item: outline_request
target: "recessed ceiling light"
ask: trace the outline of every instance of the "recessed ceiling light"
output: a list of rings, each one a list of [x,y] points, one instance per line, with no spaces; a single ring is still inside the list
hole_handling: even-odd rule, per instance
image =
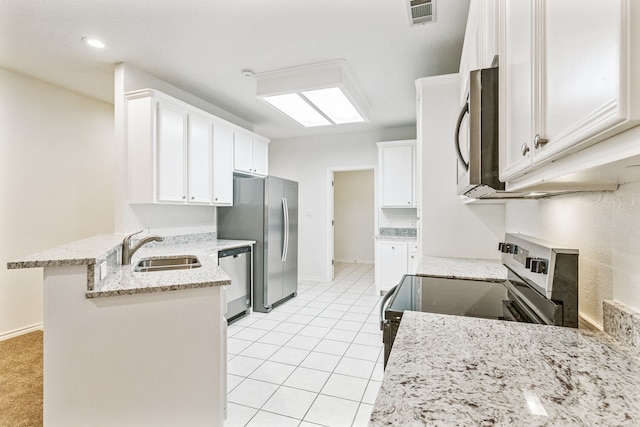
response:
[[[90,46],[94,47],[95,48],[102,49],[106,47],[105,43],[97,39],[95,39],[87,37],[84,37],[80,40],[82,41]]]

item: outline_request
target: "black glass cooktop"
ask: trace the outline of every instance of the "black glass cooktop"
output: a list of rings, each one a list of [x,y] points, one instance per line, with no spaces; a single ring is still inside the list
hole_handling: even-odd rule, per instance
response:
[[[427,277],[406,275],[394,294],[385,310],[389,314],[393,312],[400,314],[406,310],[444,314],[495,319],[502,319],[504,315],[504,301],[509,299],[508,291],[503,282],[493,282]]]

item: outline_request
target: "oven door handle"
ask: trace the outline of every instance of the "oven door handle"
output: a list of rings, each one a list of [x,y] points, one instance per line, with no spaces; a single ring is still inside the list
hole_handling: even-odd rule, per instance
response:
[[[509,314],[510,320],[518,322],[523,322],[523,321],[522,317],[514,307],[514,305],[512,301],[507,300],[503,300],[503,306],[506,311],[505,314]]]
[[[393,294],[398,287],[400,285],[396,285],[393,287],[385,294],[380,303],[379,319],[380,321],[380,330],[383,330],[384,326],[388,321],[384,319],[384,313],[386,305]]]

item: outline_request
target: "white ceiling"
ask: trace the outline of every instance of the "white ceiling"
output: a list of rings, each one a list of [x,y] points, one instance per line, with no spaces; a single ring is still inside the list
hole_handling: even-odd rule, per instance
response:
[[[113,64],[124,61],[181,88],[254,124],[256,132],[273,139],[322,133],[345,132],[415,125],[415,79],[422,77],[457,72],[470,0],[436,0],[436,23],[410,27],[405,0],[13,0],[0,0],[0,66],[109,102],[113,102]],[[261,72],[335,59],[346,59],[370,102],[370,123],[308,129],[303,128],[255,98],[255,80],[241,75],[241,69],[248,68]],[[107,50],[94,50],[79,40],[85,36],[100,38],[108,44]]]

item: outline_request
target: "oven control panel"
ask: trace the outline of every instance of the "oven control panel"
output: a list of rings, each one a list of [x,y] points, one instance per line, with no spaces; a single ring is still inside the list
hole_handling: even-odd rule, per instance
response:
[[[578,249],[566,249],[554,244],[527,235],[510,233],[505,235],[505,241],[499,243],[498,249],[502,254],[502,263],[534,287],[548,298],[552,298],[555,272],[559,266],[565,271],[567,263],[576,264],[576,284],[577,282],[577,263]]]

